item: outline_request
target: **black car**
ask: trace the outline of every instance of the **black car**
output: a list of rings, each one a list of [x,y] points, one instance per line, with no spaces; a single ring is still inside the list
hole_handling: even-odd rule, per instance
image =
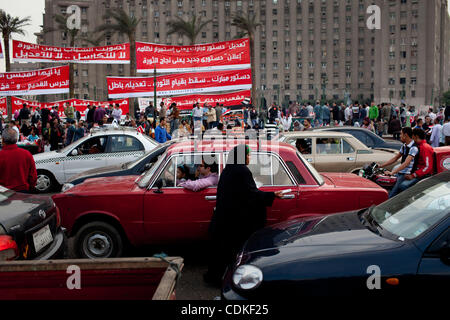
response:
[[[4,187],[0,186],[0,261],[13,260],[43,260],[60,258],[64,258],[66,249],[66,237],[60,223],[59,211],[50,197],[17,193]]]
[[[71,177],[67,183],[63,185],[62,190],[64,192],[72,187],[85,181],[86,179],[104,177],[132,175],[140,175],[151,167],[157,160],[159,156],[165,152],[168,147],[179,140],[171,140],[157,146],[157,147],[150,152],[144,155],[136,160],[119,165],[107,166],[90,170],[84,171],[77,175]]]
[[[450,288],[450,170],[422,181],[382,204],[360,211],[289,221],[263,229],[253,234],[247,242],[234,265],[229,267],[225,275],[222,290],[222,298],[227,299],[257,299],[273,297],[282,298],[291,298],[299,296],[341,295],[404,294],[424,295]]]
[[[361,128],[349,126],[339,126],[335,127],[331,127],[316,129],[319,130],[325,130],[338,131],[348,133],[352,135],[368,147],[371,148],[380,148],[391,149],[397,151],[399,151],[402,145],[402,143],[398,141],[393,140],[389,141],[383,139],[371,131],[364,128]]]

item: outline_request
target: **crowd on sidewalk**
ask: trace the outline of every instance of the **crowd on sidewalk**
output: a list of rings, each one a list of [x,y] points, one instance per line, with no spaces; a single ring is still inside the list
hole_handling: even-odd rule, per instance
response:
[[[181,113],[175,102],[167,106],[162,101],[157,108],[151,103],[145,108],[137,108],[133,117],[128,113],[124,116],[119,105],[89,105],[85,111],[83,116],[69,104],[65,105],[61,115],[56,108],[31,110],[26,104],[14,113],[12,120],[8,124],[0,115],[0,132],[8,125],[19,133],[19,143],[33,143],[38,145],[38,152],[57,150],[85,136],[92,128],[116,125],[132,127],[162,143],[175,137],[187,137],[197,132],[204,133],[207,129],[220,134],[224,130],[235,126],[256,130],[274,128],[277,133],[287,131],[302,131],[324,126],[355,126],[368,129],[381,137],[388,134],[399,140],[402,127],[421,128],[426,132],[426,140],[431,146],[450,145],[450,106],[442,107],[437,110],[430,108],[427,113],[419,115],[413,106],[402,105],[398,106],[388,103],[374,104],[361,104],[357,102],[349,104],[326,103],[322,104],[317,100],[315,105],[292,102],[286,107],[281,107],[274,103],[267,109],[263,108],[258,112],[254,106],[243,105],[240,119],[236,118],[234,124],[226,123],[224,128],[223,114],[229,109],[218,103],[216,105],[195,103],[190,110]]]

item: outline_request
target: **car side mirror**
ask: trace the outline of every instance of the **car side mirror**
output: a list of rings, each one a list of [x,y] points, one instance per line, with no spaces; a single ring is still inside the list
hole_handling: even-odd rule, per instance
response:
[[[78,154],[78,153],[77,149],[75,149],[71,151],[70,155],[73,156],[77,156]]]
[[[146,165],[145,163],[144,170],[145,171],[151,168],[152,164],[153,163],[147,163]]]
[[[440,258],[443,263],[450,266],[450,242],[446,241],[443,245],[440,250]]]
[[[162,179],[158,179],[155,183],[155,185],[157,189],[157,190],[152,191],[155,193],[163,193],[163,191],[161,189],[163,185],[163,183]]]

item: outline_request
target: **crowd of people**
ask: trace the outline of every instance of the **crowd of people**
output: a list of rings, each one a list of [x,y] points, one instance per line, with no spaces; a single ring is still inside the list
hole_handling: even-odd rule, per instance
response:
[[[356,126],[368,129],[381,137],[388,134],[392,135],[394,139],[400,140],[402,128],[407,127],[424,129],[426,141],[432,146],[450,145],[450,107],[441,107],[435,113],[432,107],[424,114],[418,114],[413,106],[402,105],[398,106],[388,103],[366,105],[356,102],[348,105],[333,103],[321,104],[318,100],[315,105],[292,102],[286,107],[281,107],[274,103],[268,108],[258,112],[254,106],[242,105],[241,118],[234,118],[232,124],[224,121],[222,116],[228,109],[218,102],[216,105],[195,103],[190,111],[181,113],[175,102],[167,106],[162,101],[157,108],[151,103],[145,108],[137,108],[133,117],[128,113],[123,116],[120,104],[100,105],[89,105],[83,115],[67,102],[60,115],[57,105],[51,109],[39,109],[31,110],[25,103],[20,110],[16,110],[9,124],[0,116],[0,133],[7,125],[19,133],[19,142],[36,144],[39,152],[56,150],[72,143],[85,136],[93,128],[116,124],[136,128],[137,131],[150,136],[161,143],[176,137],[188,137],[198,132],[203,134],[208,130],[220,134],[226,129],[236,127],[259,130],[273,128],[277,133],[287,131],[302,131],[324,126]]]

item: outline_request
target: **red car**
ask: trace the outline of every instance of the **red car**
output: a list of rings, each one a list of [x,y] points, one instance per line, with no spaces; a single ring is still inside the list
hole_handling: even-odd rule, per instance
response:
[[[219,167],[219,175],[223,168],[229,151],[235,146],[245,141],[229,140],[225,141],[189,141],[177,143],[171,146],[167,150],[149,170],[136,179],[136,176],[127,176],[89,179],[67,191],[52,197],[61,212],[62,224],[67,230],[69,236],[75,236],[75,250],[78,256],[92,258],[121,256],[125,244],[138,245],[171,243],[206,239],[208,227],[215,203],[217,187],[211,187],[195,192],[177,186],[177,168],[184,165],[192,176],[203,159],[213,156]],[[355,210],[381,203],[388,198],[387,192],[376,184],[356,175],[348,173],[318,173],[301,155],[294,147],[289,144],[251,141],[246,140],[252,150],[250,169],[258,186],[265,191],[292,190],[284,195],[284,199],[275,199],[273,205],[267,209],[268,225],[300,217],[311,216]]]

